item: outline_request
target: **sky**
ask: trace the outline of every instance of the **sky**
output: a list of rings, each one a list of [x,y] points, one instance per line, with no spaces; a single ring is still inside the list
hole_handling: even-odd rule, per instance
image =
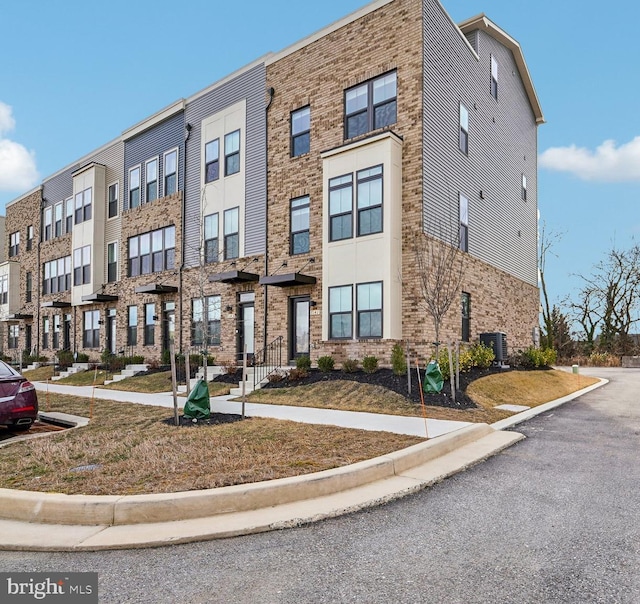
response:
[[[211,0],[183,0],[178,4],[164,0],[113,0],[96,6],[75,0],[0,0],[0,207],[39,184],[41,180],[119,136],[126,129],[178,99],[189,96],[271,51],[278,51],[367,4],[362,0],[329,0],[293,3],[289,0],[218,2]],[[604,5],[594,0],[441,0],[444,7],[456,23],[483,13],[520,43],[547,122],[538,129],[538,201],[541,227],[557,238],[547,258],[545,276],[552,303],[575,296],[582,282],[578,275],[587,276],[612,247],[628,249],[640,231],[640,214],[636,212],[640,183],[640,112],[635,108],[640,86],[636,44],[640,7],[638,0],[618,0]]]

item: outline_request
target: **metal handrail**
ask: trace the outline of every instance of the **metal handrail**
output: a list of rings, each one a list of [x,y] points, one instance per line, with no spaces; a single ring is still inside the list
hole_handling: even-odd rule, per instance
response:
[[[260,351],[255,354],[253,359],[254,379],[254,388],[270,375],[280,370],[282,366],[282,354],[283,336],[279,336]]]

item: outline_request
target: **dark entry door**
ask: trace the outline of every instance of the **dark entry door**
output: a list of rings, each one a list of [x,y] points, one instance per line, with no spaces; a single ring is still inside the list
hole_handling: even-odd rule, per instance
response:
[[[162,340],[162,350],[170,350],[170,342],[174,339],[175,327],[175,302],[165,302],[163,308],[163,317]]]
[[[290,344],[291,358],[294,359],[303,356],[308,356],[310,352],[310,299],[308,295],[303,297],[296,297],[291,299],[290,320]]]
[[[255,337],[254,333],[255,325],[255,309],[254,304],[255,296],[252,291],[251,293],[242,293],[239,295],[237,341],[238,346],[237,350],[238,360],[242,361],[245,345],[248,360],[252,360],[255,352]]]
[[[116,354],[116,309],[108,309],[107,312],[106,324],[106,328],[107,348],[110,353]]]
[[[63,331],[63,349],[67,351],[71,349],[71,314],[64,314]]]

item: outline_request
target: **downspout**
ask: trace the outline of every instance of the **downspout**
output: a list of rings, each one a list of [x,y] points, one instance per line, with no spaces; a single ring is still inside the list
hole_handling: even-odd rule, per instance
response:
[[[179,345],[178,349],[182,354],[183,348],[183,323],[182,319],[183,313],[183,272],[185,265],[186,239],[185,235],[186,215],[186,199],[187,177],[187,142],[189,138],[192,127],[191,123],[185,122],[185,137],[183,157],[183,186],[181,218],[181,262],[178,270],[179,282],[178,286],[179,306],[179,312],[176,314],[179,319]]]
[[[266,180],[265,187],[265,244],[264,267],[264,275],[269,275],[268,264],[268,255],[269,251],[268,240],[268,223],[269,183],[268,179],[269,159],[268,151],[269,147],[268,112],[273,100],[275,93],[274,87],[269,87],[267,91],[269,95],[269,99],[265,109],[265,176]],[[263,319],[264,323],[263,327],[264,351],[265,356],[268,344],[267,334],[268,320],[268,285],[264,284],[264,306]]]

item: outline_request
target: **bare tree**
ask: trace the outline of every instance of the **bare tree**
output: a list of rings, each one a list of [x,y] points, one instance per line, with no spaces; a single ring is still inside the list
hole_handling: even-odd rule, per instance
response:
[[[556,335],[554,332],[553,309],[550,303],[545,277],[546,265],[549,255],[557,256],[552,250],[562,237],[562,233],[552,232],[547,232],[546,223],[542,222],[542,227],[539,233],[538,242],[539,251],[538,260],[538,268],[542,297],[542,301],[541,306],[544,332],[541,343],[542,348],[552,348]]]
[[[597,292],[593,288],[585,286],[580,290],[577,301],[566,299],[565,304],[569,309],[570,316],[573,321],[579,324],[582,329],[583,340],[586,347],[585,354],[590,354],[594,348],[596,333],[598,327],[600,323],[600,317],[597,306],[598,302]]]

